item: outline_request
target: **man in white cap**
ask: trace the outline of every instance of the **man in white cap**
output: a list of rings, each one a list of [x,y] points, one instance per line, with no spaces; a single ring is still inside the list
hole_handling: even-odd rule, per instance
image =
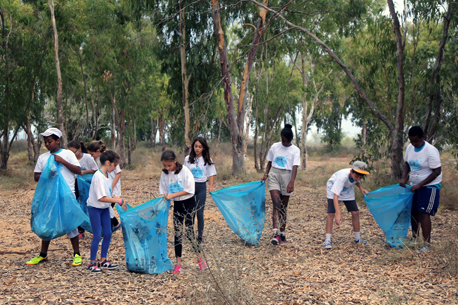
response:
[[[354,184],[358,187],[363,195],[368,193],[368,191],[362,188],[360,181],[364,176],[370,174],[367,168],[367,164],[361,161],[355,161],[352,166],[352,168],[347,168],[340,170],[333,174],[327,182],[327,199],[328,205],[327,212],[328,214],[326,222],[326,233],[324,245],[324,249],[332,249],[331,238],[334,217],[337,225],[340,225],[343,221],[339,206],[339,201],[343,201],[348,211],[352,216],[352,222],[354,233],[354,242],[357,244],[362,244],[366,246],[367,242],[361,238],[360,233],[359,210],[355,199]]]

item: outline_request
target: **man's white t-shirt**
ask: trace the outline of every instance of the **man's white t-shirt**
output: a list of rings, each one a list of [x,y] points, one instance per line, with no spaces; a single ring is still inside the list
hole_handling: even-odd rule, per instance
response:
[[[194,163],[190,163],[189,160],[189,155],[185,157],[184,164],[191,172],[193,175],[195,182],[206,182],[208,177],[215,176],[217,173],[214,164],[208,164],[204,165],[205,162],[203,157],[202,156],[198,158],[195,159]]]
[[[121,197],[121,176],[118,181],[113,188],[112,192],[112,196],[114,197],[119,196],[117,197]],[[115,177],[118,173],[121,173],[121,169],[119,165],[118,164],[113,172],[108,173],[108,177],[110,181],[110,185],[112,185],[113,181],[114,181]],[[100,157],[96,159],[97,166],[100,168],[101,166]]]
[[[408,145],[405,156],[405,161],[409,164],[410,168],[410,177],[411,185],[415,185],[426,179],[432,172],[432,170],[441,167],[440,155],[438,150],[434,146],[429,143],[425,141],[425,145],[421,149],[420,151],[416,152],[415,147],[411,144]],[[442,179],[442,173],[435,179],[426,185],[428,186],[435,185],[441,183]]]
[[[93,157],[89,154],[83,153],[82,156],[82,158],[78,160],[80,164],[81,168],[81,170],[92,170],[97,171],[99,168]]]
[[[60,149],[55,155],[62,157],[66,161],[73,165],[80,167],[80,164],[75,155],[71,150]],[[61,173],[63,177],[69,186],[73,193],[75,190],[75,176],[66,166],[62,165],[61,168],[62,168]],[[49,158],[52,155],[49,151],[39,156],[34,171],[36,173],[42,173],[43,170]]]
[[[183,196],[177,197],[172,200],[177,201],[182,201],[190,198],[194,196],[195,190],[195,181],[193,176],[190,170],[184,165],[179,174],[175,174],[174,172],[170,172],[166,175],[163,171],[160,179],[159,189],[159,193],[163,195],[176,193],[182,191],[189,193],[189,194]]]
[[[327,199],[333,199],[334,195],[338,195],[338,201],[346,201],[355,200],[355,194],[353,186],[357,183],[356,181],[350,182],[350,176],[351,168],[346,168],[335,172],[327,182]]]
[[[277,142],[271,146],[266,157],[268,161],[272,162],[272,167],[279,169],[292,170],[294,165],[300,167],[300,151],[298,147],[293,144],[287,147],[283,146],[281,142]]]
[[[111,207],[111,203],[98,201],[104,197],[111,197],[111,183],[107,177],[98,169],[94,174],[91,184],[89,192],[89,196],[87,200],[87,205],[95,208],[104,209]]]

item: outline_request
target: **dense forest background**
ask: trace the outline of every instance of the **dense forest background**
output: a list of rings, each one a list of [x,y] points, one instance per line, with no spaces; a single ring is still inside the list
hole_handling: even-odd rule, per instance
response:
[[[329,151],[338,149],[343,137],[342,120],[351,114],[352,121],[363,130],[356,140],[361,153],[354,157],[369,162],[385,159],[390,161],[392,178],[400,175],[406,132],[410,126],[419,125],[425,129],[427,140],[440,149],[446,147],[456,155],[458,140],[458,34],[457,0],[405,0],[402,12],[391,0],[314,0],[306,1],[228,0],[164,1],[86,0],[38,0],[34,1],[2,0],[0,4],[0,106],[1,168],[6,171],[13,141],[21,129],[28,135],[29,162],[37,161],[41,141],[37,133],[53,125],[64,132],[63,141],[104,139],[120,154],[122,166],[131,163],[131,154],[139,141],[148,141],[153,145],[187,147],[194,136],[201,135],[217,142],[231,142],[233,174],[244,173],[248,139],[254,146],[253,159],[257,170],[263,170],[267,151],[285,123],[293,124],[296,136],[295,143],[302,149],[302,169],[307,169],[307,133],[312,122],[318,126]]]

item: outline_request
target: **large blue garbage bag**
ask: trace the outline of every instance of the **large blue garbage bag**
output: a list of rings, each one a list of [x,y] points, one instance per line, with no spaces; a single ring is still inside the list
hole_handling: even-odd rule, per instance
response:
[[[232,186],[210,193],[213,199],[232,231],[248,244],[253,245],[257,245],[263,230],[265,219],[265,184],[258,181],[248,183]]]
[[[395,248],[402,248],[405,243],[408,230],[411,224],[411,216],[412,202],[414,193],[411,191],[411,187],[407,185],[405,188],[397,184],[384,187],[369,193],[364,198],[364,199],[369,210],[380,227],[385,234],[388,245]]]
[[[50,156],[40,176],[33,199],[31,209],[31,230],[46,242],[64,235],[75,229],[85,221],[89,222],[89,218],[82,211],[73,193],[61,173],[61,170],[63,165],[55,161],[53,156]]]
[[[77,200],[83,212],[89,217],[87,206],[87,200],[89,196],[89,192],[93,175],[94,174],[87,174],[82,176],[78,175],[77,176],[77,183],[79,196]],[[90,221],[85,221],[79,226],[88,231],[91,233],[93,232],[92,229]]]
[[[127,270],[135,272],[153,274],[158,274],[173,269],[173,264],[167,255],[167,230],[168,216],[170,205],[170,201],[161,197],[146,202],[136,207],[128,206],[127,211],[123,211],[121,207],[117,204],[117,210],[121,219],[122,228],[125,250],[126,262]]]

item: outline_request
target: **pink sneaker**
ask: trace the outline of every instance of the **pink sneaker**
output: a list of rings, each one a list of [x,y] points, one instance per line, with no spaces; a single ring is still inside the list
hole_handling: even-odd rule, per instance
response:
[[[177,274],[181,273],[182,269],[182,266],[180,265],[176,265],[173,271],[173,274]]]
[[[208,267],[205,261],[206,260],[200,259],[198,261],[199,268],[202,272],[202,270],[206,270]]]
[[[280,243],[280,235],[278,234],[274,234],[271,240],[271,244],[274,245],[279,245]]]
[[[279,240],[280,245],[286,245],[287,243],[285,235],[280,235],[280,242]]]

